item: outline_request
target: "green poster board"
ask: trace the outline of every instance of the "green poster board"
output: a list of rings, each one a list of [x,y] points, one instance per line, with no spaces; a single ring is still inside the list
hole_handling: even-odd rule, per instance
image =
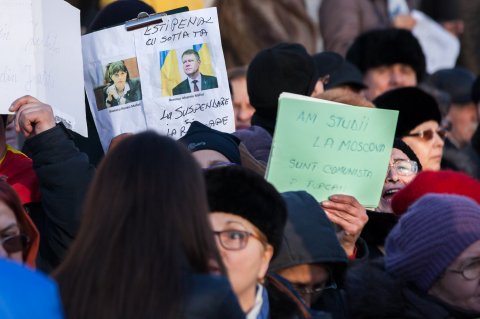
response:
[[[280,192],[302,190],[309,192],[320,202],[335,194],[354,195],[363,206],[372,208],[378,206],[390,157],[398,115],[398,111],[359,107],[287,93],[282,93],[279,99],[279,107],[274,137],[266,175],[267,180],[273,184]]]

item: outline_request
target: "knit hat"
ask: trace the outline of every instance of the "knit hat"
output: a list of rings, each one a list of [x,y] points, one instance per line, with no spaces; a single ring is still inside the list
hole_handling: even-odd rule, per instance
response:
[[[334,227],[317,201],[313,196],[304,191],[297,191],[281,193],[287,205],[288,217],[284,232],[282,245],[278,254],[270,263],[270,270],[275,272],[283,269],[292,267],[303,264],[321,263],[324,264],[335,264],[334,270],[338,270],[341,274],[333,275],[337,278],[342,276],[347,264],[348,260],[346,255],[338,240]]]
[[[340,86],[346,85],[359,90],[366,89],[367,87],[363,82],[363,77],[361,73],[356,66],[351,63],[345,60],[340,67],[330,74],[329,82],[325,86],[326,90]]]
[[[314,60],[307,52],[303,46],[299,44],[293,44],[281,43],[271,48],[265,49],[259,52],[253,59],[248,67],[247,76],[247,89],[251,104],[256,110],[252,119],[252,124],[262,126],[273,135],[277,112],[279,95],[283,92],[287,92],[310,96],[314,89],[319,77],[316,70]]]
[[[187,132],[179,141],[183,143],[192,153],[201,150],[213,150],[219,152],[232,162],[241,165],[240,152],[238,148],[240,141],[238,138],[230,134],[218,131],[210,128],[195,120],[190,126]]]
[[[441,90],[449,94],[451,99],[451,103],[464,104],[468,103],[472,101],[471,91],[475,78],[474,74],[470,71],[461,67],[457,67],[452,69],[445,69],[439,70],[434,73],[429,77],[428,82],[436,88]]]
[[[416,176],[414,180],[397,193],[392,200],[392,206],[393,212],[397,215],[403,214],[408,208],[408,207],[418,199],[428,193],[449,194],[454,194],[468,197],[480,204],[480,182],[464,173],[452,171],[423,171]]]
[[[441,120],[441,116],[437,102],[432,96],[420,89],[415,87],[403,87],[401,88],[393,89],[386,92],[374,99],[373,102],[378,108],[394,110],[398,110],[399,112],[398,120],[395,135],[395,137],[403,137],[406,135],[417,126],[425,122],[432,120],[440,124]]]
[[[358,36],[346,54],[346,59],[358,67],[363,74],[369,69],[385,65],[389,66],[398,63],[409,65],[416,71],[417,82],[420,82],[426,73],[426,67],[425,56],[418,41],[409,30],[390,28],[386,29],[379,29],[368,31]]]
[[[111,27],[122,24],[129,20],[136,18],[140,12],[145,12],[149,14],[155,13],[155,10],[151,6],[147,4],[142,1],[124,0],[119,0],[113,2],[98,12],[93,21],[88,28],[88,33],[100,30],[106,28]]]
[[[418,158],[412,149],[404,142],[399,138],[395,138],[394,141],[393,148],[399,149],[400,150],[411,160],[416,162],[417,163],[418,171],[422,171],[422,166]]]
[[[274,249],[274,256],[279,251],[287,216],[285,203],[281,196],[275,188],[261,176],[247,169],[240,166],[225,166],[205,171],[205,176],[208,200],[211,212],[223,212],[239,216],[247,220],[255,226],[266,236],[268,243],[272,245]]]
[[[322,77],[328,75],[332,75],[342,64],[344,60],[340,54],[334,52],[326,51],[319,53],[315,54],[312,56],[314,60],[317,71],[318,77]]]
[[[427,194],[412,205],[402,217],[387,237],[385,247],[385,267],[388,272],[413,284],[426,293],[436,281],[462,252],[472,244],[480,240],[480,205],[467,197],[454,195]]]

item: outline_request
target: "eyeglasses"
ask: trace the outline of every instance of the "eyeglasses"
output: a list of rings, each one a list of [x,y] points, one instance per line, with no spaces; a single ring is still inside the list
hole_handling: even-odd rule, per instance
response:
[[[214,233],[218,238],[221,245],[224,249],[233,251],[237,250],[241,250],[245,248],[248,242],[249,237],[252,237],[258,240],[265,245],[266,239],[261,236],[247,231],[237,230],[225,230],[223,231],[214,231]]]
[[[0,238],[0,243],[8,254],[10,254],[18,252],[25,250],[24,249],[27,245],[29,241],[29,240],[28,236],[21,234],[17,234],[19,235],[14,235],[3,238]]]
[[[331,284],[325,285],[323,284],[315,286],[312,288],[302,285],[291,284],[293,289],[300,294],[300,296],[304,299],[309,299],[306,297],[310,297],[311,302],[315,302],[315,301],[325,290],[336,289],[337,289],[337,284],[334,282],[329,283]]]
[[[404,176],[411,176],[417,173],[418,171],[418,165],[416,161],[406,160],[396,160],[391,164],[389,164],[389,168],[394,171],[397,175]]]
[[[450,131],[449,127],[444,127],[440,128],[435,131],[433,129],[429,129],[417,132],[404,135],[404,137],[418,137],[426,141],[429,141],[433,139],[435,133],[443,140],[445,139],[447,134]]]
[[[447,269],[447,271],[454,273],[460,274],[467,280],[474,280],[478,278],[480,278],[480,258],[476,258],[471,260],[473,261],[469,263],[459,270],[451,269]]]

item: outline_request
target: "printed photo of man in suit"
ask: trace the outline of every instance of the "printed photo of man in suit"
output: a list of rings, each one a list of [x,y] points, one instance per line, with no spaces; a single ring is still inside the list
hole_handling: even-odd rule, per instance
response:
[[[173,95],[176,95],[194,92],[216,88],[218,87],[217,78],[213,76],[205,75],[200,73],[200,67],[201,61],[198,52],[192,49],[190,49],[183,52],[182,57],[182,61],[183,69],[188,78],[186,79],[172,89]]]

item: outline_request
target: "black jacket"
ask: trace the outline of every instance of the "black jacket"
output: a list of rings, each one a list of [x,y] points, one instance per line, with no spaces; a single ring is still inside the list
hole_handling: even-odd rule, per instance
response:
[[[241,309],[228,281],[225,277],[213,275],[192,274],[186,278],[188,295],[185,307],[185,319],[242,319],[246,316]]]
[[[453,308],[409,285],[400,279],[393,276],[387,273],[384,267],[383,257],[375,260],[369,260],[350,268],[347,274],[345,287],[347,295],[348,307],[351,318],[360,319],[456,319],[478,318],[480,314],[468,314]]]
[[[29,214],[40,232],[40,241],[39,254],[37,260],[37,266],[41,271],[49,272],[59,264],[75,236],[79,226],[81,206],[88,185],[93,177],[95,170],[89,163],[88,157],[78,151],[73,142],[72,137],[62,124],[26,140],[23,151],[32,158],[34,170],[39,178],[41,195],[41,204],[29,208]]]

